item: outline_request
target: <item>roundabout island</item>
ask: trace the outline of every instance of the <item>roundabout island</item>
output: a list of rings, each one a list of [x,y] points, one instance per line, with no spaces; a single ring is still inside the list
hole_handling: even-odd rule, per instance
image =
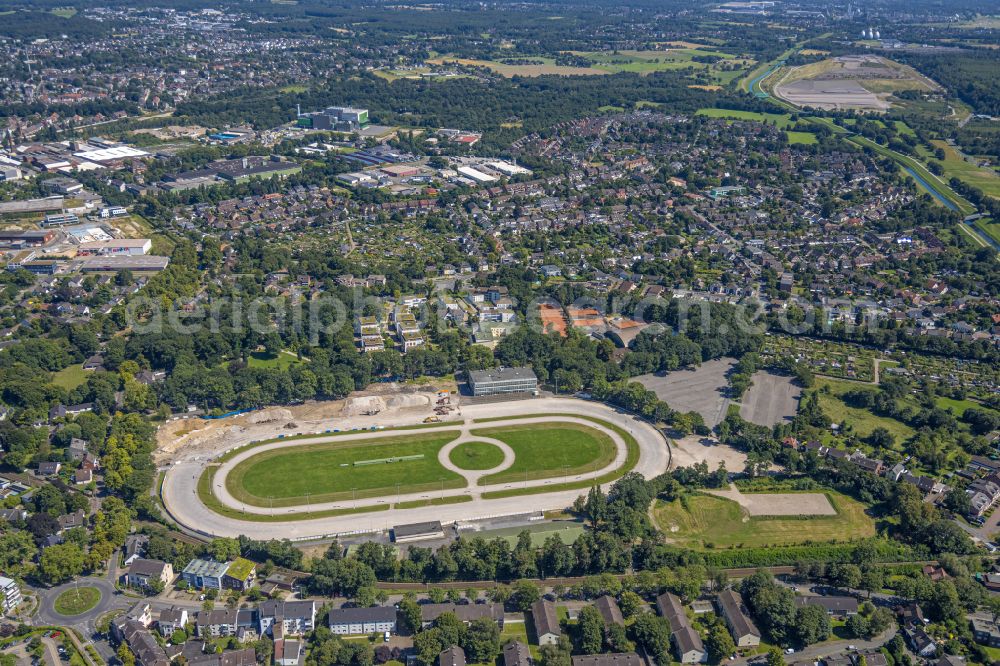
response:
[[[440,423],[401,422],[393,427],[371,425],[338,431],[334,422],[326,429],[179,457],[166,470],[160,492],[165,508],[182,527],[206,537],[246,535],[251,538],[323,539],[342,534],[384,530],[396,524],[437,520],[446,522],[564,508],[592,484],[606,485],[632,470],[648,478],[666,471],[670,456],[664,436],[649,424],[600,403],[570,398],[538,398],[485,404],[462,405],[461,415]]]

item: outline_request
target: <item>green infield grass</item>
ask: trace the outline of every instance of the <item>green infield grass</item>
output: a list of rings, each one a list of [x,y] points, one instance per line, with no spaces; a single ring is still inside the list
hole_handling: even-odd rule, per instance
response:
[[[503,451],[495,445],[484,442],[465,442],[455,447],[450,453],[450,461],[462,470],[487,470],[495,468],[503,462],[504,456]]]
[[[239,462],[226,477],[226,487],[236,500],[257,506],[296,506],[305,504],[420,492],[429,490],[464,487],[465,481],[461,476],[444,468],[437,459],[440,449],[455,438],[455,433],[417,433],[379,439],[327,442],[275,449],[259,453]],[[411,456],[421,456],[413,459],[391,460]]]
[[[617,449],[610,437],[592,428],[579,424],[554,422],[550,424],[515,425],[475,430],[472,434],[500,440],[512,448],[516,457],[513,465],[506,470],[480,478],[480,485],[498,484],[528,480],[570,476],[601,469],[614,461]]]

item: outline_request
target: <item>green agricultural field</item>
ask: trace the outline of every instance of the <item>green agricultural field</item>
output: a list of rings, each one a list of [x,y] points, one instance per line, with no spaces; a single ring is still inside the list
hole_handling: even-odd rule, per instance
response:
[[[821,377],[817,379],[817,389],[826,386],[830,388],[829,392],[819,391],[819,402],[824,413],[835,423],[847,423],[852,426],[854,432],[863,437],[867,436],[877,427],[884,427],[894,436],[897,442],[901,442],[913,436],[914,430],[906,424],[893,418],[879,416],[865,409],[852,407],[846,404],[841,398],[847,392],[859,389],[875,389],[860,383],[847,381],[841,381]]]
[[[101,598],[101,593],[98,588],[90,586],[84,586],[77,588],[69,589],[61,593],[56,599],[54,603],[54,608],[57,613],[64,616],[73,616],[83,614],[96,606]]]
[[[436,458],[441,448],[456,437],[456,432],[423,433],[372,440],[337,441],[335,437],[327,442],[270,450],[252,456],[236,465],[226,478],[227,488],[236,500],[257,506],[295,506],[313,503],[394,495],[397,491],[401,494],[448,488],[464,488],[465,482],[461,476],[444,468]],[[421,459],[355,466],[354,462],[422,454]]]
[[[709,117],[738,120],[746,120],[762,122],[768,122],[774,124],[781,129],[785,129],[789,127],[793,124],[790,114],[778,114],[716,108],[707,108],[699,109],[696,114]]]
[[[600,469],[612,463],[616,454],[616,447],[610,437],[588,426],[568,423],[517,425],[475,430],[471,434],[497,439],[509,445],[516,455],[514,464],[506,470],[481,478],[480,485],[498,484],[519,481],[569,476]]]
[[[754,548],[802,544],[806,542],[846,542],[875,535],[875,524],[865,513],[864,505],[844,495],[831,491],[826,492],[837,511],[835,516],[789,517],[782,518],[749,517],[738,504],[730,500],[709,495],[691,494],[672,502],[657,501],[653,510],[654,519],[669,540],[684,547],[696,549],[715,548]]]
[[[84,371],[82,364],[75,364],[54,373],[52,383],[68,390],[72,390],[86,382],[87,378],[87,371]]]
[[[983,218],[976,221],[974,225],[985,233],[997,243],[1000,244],[1000,224],[992,220],[992,218]]]
[[[980,189],[986,194],[996,197],[1000,197],[1000,175],[989,169],[980,167],[974,163],[967,161],[949,144],[940,140],[932,140],[932,145],[943,150],[946,158],[940,162],[944,170],[946,180],[955,177],[964,182]]]
[[[811,132],[787,131],[786,132],[787,137],[790,144],[798,144],[809,145],[816,144],[818,141],[816,135]]]
[[[504,456],[503,451],[495,445],[484,442],[466,442],[454,447],[449,456],[452,463],[464,470],[487,470],[497,467],[503,462]]]

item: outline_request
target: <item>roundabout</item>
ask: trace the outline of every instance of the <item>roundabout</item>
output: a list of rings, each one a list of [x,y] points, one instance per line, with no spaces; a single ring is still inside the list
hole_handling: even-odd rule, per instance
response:
[[[665,471],[670,456],[663,436],[652,426],[602,404],[569,398],[537,399],[462,406],[462,418],[438,424],[398,424],[395,428],[306,433],[178,459],[165,472],[160,494],[167,511],[181,526],[205,536],[247,536],[251,538],[321,538],[342,533],[385,529],[395,524],[439,519],[443,522],[566,507],[591,484],[607,485],[631,470],[649,478]]]

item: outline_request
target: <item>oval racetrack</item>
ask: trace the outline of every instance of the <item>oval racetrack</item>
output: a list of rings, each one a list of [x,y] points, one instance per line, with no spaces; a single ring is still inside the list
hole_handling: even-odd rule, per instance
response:
[[[600,477],[626,464],[627,448],[623,438],[612,430],[579,416],[594,417],[623,429],[634,437],[639,447],[639,460],[633,470],[650,479],[668,469],[669,453],[665,438],[651,425],[605,405],[573,398],[545,398],[463,406],[461,420],[447,421],[438,426],[412,431],[421,434],[453,432],[457,437],[439,451],[440,464],[466,478],[466,487],[365,499],[318,503],[293,507],[266,507],[246,505],[233,498],[226,487],[226,477],[239,463],[265,451],[311,445],[332,440],[328,435],[273,442],[245,449],[219,465],[212,482],[212,490],[218,500],[231,510],[268,517],[266,521],[226,517],[207,508],[198,496],[198,480],[211,462],[226,450],[180,458],[165,474],[160,495],[168,512],[182,527],[206,536],[245,536],[256,539],[288,538],[293,539],[321,538],[338,534],[383,530],[397,524],[438,520],[442,523],[568,507],[585,490],[575,489],[487,499],[481,493],[528,487],[542,487]],[[490,427],[561,422],[585,425],[610,437],[617,448],[614,462],[600,469],[571,476],[542,479],[484,487],[476,485],[479,478],[511,466],[514,455],[502,441],[486,440],[504,450],[504,462],[494,469],[470,471],[457,468],[449,461],[449,451],[462,442],[484,440],[470,431]],[[291,519],[294,513],[350,509],[388,504],[390,509],[306,519]],[[468,495],[472,501],[402,509],[392,508],[393,503]],[[337,435],[334,442],[373,440],[399,436],[406,431],[384,430]],[[505,419],[476,424],[475,419]],[[288,514],[289,521],[279,519]]]

